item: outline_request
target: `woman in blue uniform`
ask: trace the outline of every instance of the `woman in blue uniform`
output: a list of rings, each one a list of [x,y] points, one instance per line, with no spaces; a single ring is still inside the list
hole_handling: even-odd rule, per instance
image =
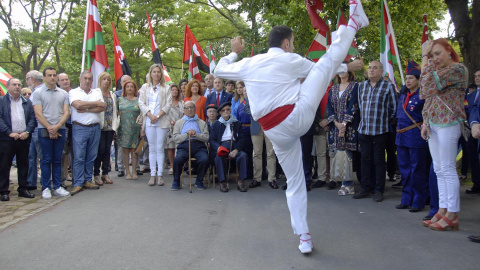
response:
[[[397,109],[397,131],[396,140],[398,161],[401,174],[403,187],[402,192],[401,203],[395,207],[398,209],[405,209],[410,208],[409,212],[417,212],[424,209],[427,196],[426,191],[428,179],[426,177],[428,148],[428,143],[421,136],[421,126],[423,123],[422,112],[425,101],[419,98],[419,80],[421,72],[418,65],[413,61],[409,61],[406,70],[406,84],[401,88]]]

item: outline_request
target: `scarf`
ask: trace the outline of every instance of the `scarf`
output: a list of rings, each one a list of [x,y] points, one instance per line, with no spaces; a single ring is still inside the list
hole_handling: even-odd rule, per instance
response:
[[[232,114],[229,119],[230,120],[224,120],[223,116],[222,118],[221,116],[218,121],[225,125],[235,123],[233,122],[237,122],[237,120]]]
[[[186,115],[185,115],[181,118],[187,122],[192,121],[196,121],[200,119],[198,117],[195,113],[194,117],[191,118]]]

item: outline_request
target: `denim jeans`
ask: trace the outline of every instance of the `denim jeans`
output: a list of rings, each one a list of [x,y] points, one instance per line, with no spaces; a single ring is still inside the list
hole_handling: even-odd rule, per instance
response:
[[[46,128],[38,128],[38,139],[42,149],[42,159],[40,163],[41,171],[41,180],[42,190],[47,188],[51,189],[50,181],[52,180],[53,184],[53,189],[58,189],[61,184],[61,162],[62,154],[65,142],[65,129],[59,129],[58,132],[62,135],[56,139],[52,139],[43,137],[41,135],[42,131]]]
[[[74,187],[81,186],[87,181],[91,181],[93,173],[94,162],[96,158],[98,150],[100,139],[100,135],[101,133],[99,125],[88,127],[81,126],[77,125],[73,125],[73,136],[72,136],[74,160],[73,161],[73,181]]]
[[[38,140],[38,128],[35,128],[33,133],[31,134],[32,138],[30,144],[28,158],[28,178],[27,176],[29,186],[34,187],[38,186],[37,185],[37,172],[38,174],[37,165],[37,158],[41,160],[42,160],[42,153],[40,144]]]

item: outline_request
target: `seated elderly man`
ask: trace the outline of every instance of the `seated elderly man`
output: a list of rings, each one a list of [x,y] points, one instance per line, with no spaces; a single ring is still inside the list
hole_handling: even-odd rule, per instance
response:
[[[221,116],[213,125],[211,129],[210,139],[209,139],[211,150],[216,153],[215,162],[216,169],[220,185],[220,192],[228,192],[225,176],[225,171],[224,167],[227,156],[232,159],[236,159],[237,166],[239,173],[239,179],[237,185],[237,189],[242,192],[246,192],[247,190],[244,181],[246,177],[246,154],[242,150],[244,137],[243,139],[242,127],[241,123],[231,115],[231,102],[227,102],[220,105],[217,111]]]
[[[205,190],[202,182],[208,162],[208,153],[206,143],[208,142],[209,136],[208,125],[195,114],[196,110],[195,103],[192,101],[187,101],[184,105],[184,117],[175,123],[173,131],[173,139],[177,145],[177,152],[173,162],[174,179],[171,190],[175,191],[181,188],[180,183],[180,177],[184,164],[189,158],[189,144],[188,140],[190,135],[191,140],[190,144],[191,150],[191,154],[197,161],[197,170],[196,187],[200,190]]]

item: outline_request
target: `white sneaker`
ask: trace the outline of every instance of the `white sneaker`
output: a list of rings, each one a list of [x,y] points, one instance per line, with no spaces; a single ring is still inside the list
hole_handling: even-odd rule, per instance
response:
[[[54,190],[54,194],[55,196],[64,197],[69,195],[71,194],[62,187],[58,187],[60,188]]]
[[[311,238],[306,240],[303,240],[301,237],[300,239],[299,250],[304,254],[312,252],[313,247],[313,243]]]
[[[47,188],[43,190],[42,193],[42,198],[45,199],[51,199],[52,197],[51,192],[49,188]]]
[[[362,28],[366,27],[369,25],[369,21],[365,13],[362,5],[360,0],[350,0],[350,16],[349,20],[348,25],[349,26],[353,28],[357,31]]]

